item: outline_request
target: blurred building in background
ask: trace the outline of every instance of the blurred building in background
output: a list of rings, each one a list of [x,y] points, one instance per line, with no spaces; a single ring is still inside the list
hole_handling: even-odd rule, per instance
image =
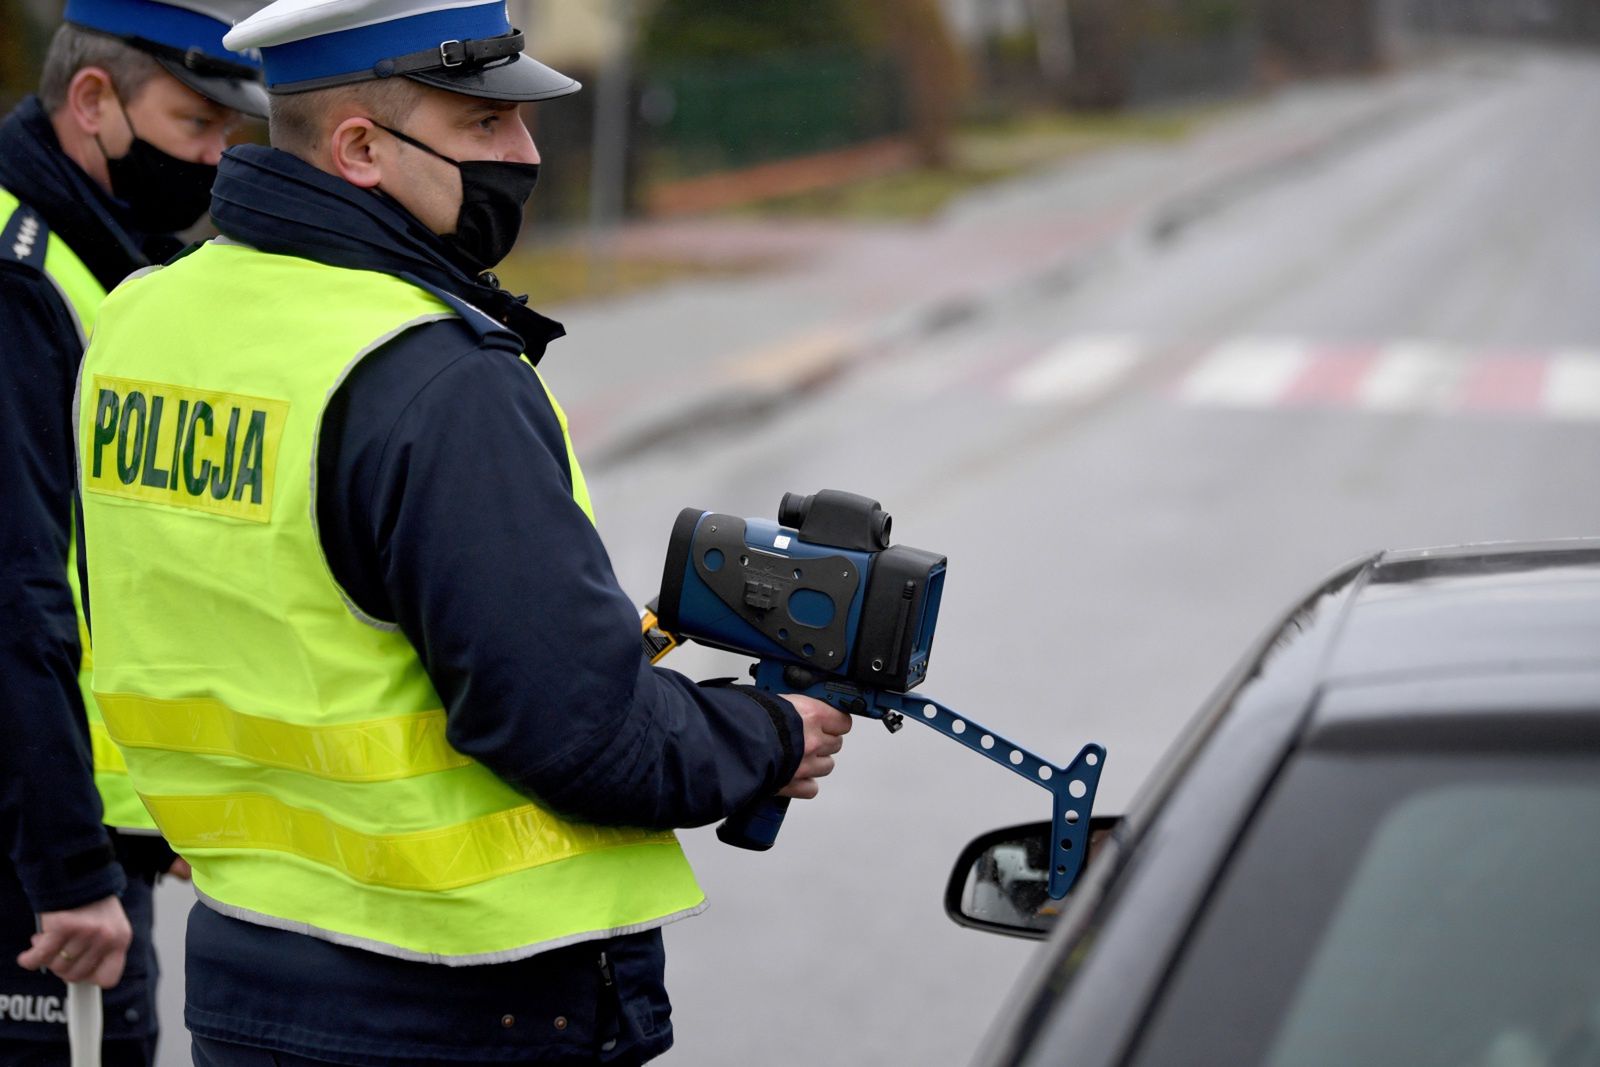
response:
[[[533,212],[545,234],[582,224],[610,224],[625,216],[693,212],[947,159],[951,132],[960,121],[1042,110],[1114,110],[1236,95],[1293,78],[1376,70],[1395,31],[1521,35],[1600,41],[1599,0],[771,0],[509,0],[514,22],[526,29],[533,53],[584,81],[589,92],[530,110],[548,162]],[[0,0],[0,105],[8,107],[31,89],[63,0]]]
[[[1424,31],[1530,37],[1563,41],[1600,42],[1600,0],[1390,0],[1404,25]]]
[[[604,0],[577,3],[546,0],[509,0],[508,8],[512,24],[523,29],[528,39],[530,51],[558,67],[593,70],[620,41],[621,22],[625,9]]]
[[[617,48],[629,47],[625,121],[611,128],[627,142],[619,157],[620,200],[628,214],[678,214],[860,178],[872,172],[945,160],[951,130],[962,118],[1005,115],[1024,109],[1118,109],[1234,95],[1289,78],[1373,69],[1382,62],[1382,0],[829,0],[754,4],[733,0],[617,0],[579,5],[565,0],[511,0],[538,53],[597,89]],[[538,133],[552,150],[551,178],[538,209],[547,223],[575,222],[590,216],[596,91],[540,110]]]

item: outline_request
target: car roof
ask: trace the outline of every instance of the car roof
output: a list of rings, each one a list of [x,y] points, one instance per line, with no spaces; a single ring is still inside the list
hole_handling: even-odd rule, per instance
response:
[[[1304,680],[1313,709],[1301,739],[1308,744],[1438,744],[1491,746],[1549,741],[1585,742],[1600,732],[1600,538],[1567,541],[1467,546],[1381,554],[1352,577],[1351,593],[1325,655]]]
[[[1465,673],[1476,675],[1594,665],[1600,661],[1600,538],[1540,543],[1484,545],[1390,553],[1375,557],[1364,570],[1332,653],[1322,669],[1320,681]]]

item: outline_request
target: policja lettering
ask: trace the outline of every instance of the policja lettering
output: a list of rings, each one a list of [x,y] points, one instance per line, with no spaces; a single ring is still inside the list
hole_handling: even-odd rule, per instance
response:
[[[290,406],[284,401],[197,390],[181,386],[94,376],[95,413],[85,443],[88,491],[265,522],[269,520],[278,446]]]
[[[39,1022],[63,1024],[67,1021],[61,997],[52,996],[11,994],[13,995],[0,995],[0,1021]]]

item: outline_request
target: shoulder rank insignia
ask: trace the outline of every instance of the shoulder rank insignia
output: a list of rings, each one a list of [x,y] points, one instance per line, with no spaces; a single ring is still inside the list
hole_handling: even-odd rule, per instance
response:
[[[43,271],[49,235],[48,227],[37,213],[25,205],[19,205],[0,234],[0,260],[11,260],[23,263]]]

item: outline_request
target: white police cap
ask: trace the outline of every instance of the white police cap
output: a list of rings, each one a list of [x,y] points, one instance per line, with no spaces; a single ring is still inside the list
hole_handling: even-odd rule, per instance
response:
[[[260,49],[268,90],[276,94],[296,93],[357,82],[402,76],[450,91],[483,98],[522,101],[550,99],[578,91],[580,83],[522,54],[523,34],[511,26],[504,0],[277,0],[235,26],[223,41],[232,49]]]
[[[261,86],[261,61],[255,53],[233,51],[224,45],[224,36],[235,23],[260,8],[263,0],[68,0],[63,16],[66,23],[114,37],[153,56],[167,71],[191,88],[219,104],[262,118],[267,114],[267,97]]]

